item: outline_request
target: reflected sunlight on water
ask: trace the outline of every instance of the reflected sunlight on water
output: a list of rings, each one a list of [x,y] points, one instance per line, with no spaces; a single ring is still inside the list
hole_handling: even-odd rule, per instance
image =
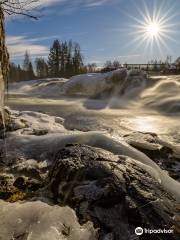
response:
[[[163,116],[153,115],[155,116],[140,116],[133,118],[129,119],[129,126],[135,131],[150,132],[154,132],[158,134],[160,134],[176,132],[177,129],[179,129],[179,123],[178,119],[175,118],[175,119],[169,117]]]

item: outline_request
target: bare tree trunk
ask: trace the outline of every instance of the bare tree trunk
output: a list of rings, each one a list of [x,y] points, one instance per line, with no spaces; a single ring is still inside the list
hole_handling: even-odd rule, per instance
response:
[[[5,43],[5,37],[4,20],[4,15],[2,10],[0,6],[0,113],[1,111],[0,118],[0,123],[2,123],[4,104],[4,98],[5,86],[7,82],[8,77],[9,63],[9,55],[7,51],[7,49]],[[0,124],[1,127],[3,125],[1,124]]]

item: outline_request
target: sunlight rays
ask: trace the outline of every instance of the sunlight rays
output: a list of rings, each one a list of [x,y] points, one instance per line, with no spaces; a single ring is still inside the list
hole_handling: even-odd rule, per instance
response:
[[[131,27],[132,31],[128,34],[133,35],[133,39],[128,43],[131,45],[133,44],[135,46],[135,50],[143,46],[145,50],[150,52],[148,53],[152,53],[154,47],[159,50],[158,51],[162,56],[165,48],[168,52],[172,52],[168,45],[167,41],[171,41],[179,45],[179,41],[175,40],[172,35],[173,34],[177,32],[178,27],[176,26],[180,25],[172,20],[178,15],[177,11],[172,11],[175,10],[174,5],[169,7],[168,9],[165,9],[165,7],[162,3],[159,7],[154,4],[153,9],[150,10],[144,0],[143,3],[143,7],[141,8],[135,4],[135,6],[138,12],[139,16],[140,17],[133,16],[128,14],[129,16],[135,23],[131,25]],[[175,26],[176,28],[177,29],[173,29]]]

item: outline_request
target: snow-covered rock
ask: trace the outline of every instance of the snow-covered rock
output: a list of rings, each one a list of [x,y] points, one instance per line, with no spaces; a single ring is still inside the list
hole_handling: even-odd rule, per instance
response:
[[[145,86],[146,78],[145,74],[141,71],[137,70],[132,70],[128,71],[126,68],[122,68],[110,72],[104,73],[90,73],[73,76],[69,80],[62,78],[43,79],[30,81],[25,81],[17,83],[10,84],[10,93],[19,94],[24,94],[32,96],[41,97],[47,97],[58,98],[64,96],[62,95],[73,96],[94,97],[101,94],[114,92],[117,94],[122,94],[136,90],[143,89]]]
[[[49,78],[45,79],[41,79],[28,81],[23,81],[11,84],[9,90],[11,94],[25,94],[33,96],[50,97],[59,97],[62,93],[62,87],[67,80],[68,79],[60,78]]]
[[[127,70],[125,69],[120,69],[118,70],[113,71],[106,73],[93,73],[78,75],[73,77],[63,86],[64,90],[64,93],[68,95],[88,96],[96,96],[96,95],[104,92],[105,91],[112,89],[117,82],[122,82],[127,76]]]
[[[48,134],[40,136],[28,135],[17,134],[17,133],[10,134],[6,141],[6,147],[8,150],[8,155],[12,155],[17,157],[22,156],[26,158],[34,158],[40,160],[46,160],[51,156],[56,154],[58,150],[64,148],[68,144],[87,144],[87,145],[107,150],[117,155],[123,155],[128,156],[132,158],[134,163],[139,167],[150,174],[153,178],[160,182],[166,191],[171,193],[179,202],[180,200],[180,193],[179,191],[180,183],[171,178],[168,174],[161,169],[157,164],[143,153],[139,151],[132,147],[128,144],[122,139],[120,140],[114,139],[104,134],[96,132],[90,132],[86,133],[74,133],[64,134],[60,133]]]
[[[60,117],[52,116],[38,112],[28,111],[21,111],[23,112],[16,111],[12,111],[11,109],[11,122],[10,127],[12,130],[16,130],[21,129],[28,131],[34,131],[34,133],[45,131],[43,132],[48,133],[59,132],[64,133],[67,131],[66,130],[63,125],[64,121],[65,120]]]
[[[129,158],[124,156],[117,156],[101,149],[94,148],[83,145],[71,145],[59,151],[55,158],[48,180],[50,190],[57,201],[62,201],[66,204],[70,204],[75,208],[78,215],[83,222],[89,219],[96,223],[99,228],[99,233],[100,237],[97,239],[108,239],[127,240],[136,238],[134,232],[135,227],[140,226],[153,229],[171,229],[171,234],[162,235],[162,239],[174,240],[179,238],[175,233],[178,229],[178,222],[174,219],[178,219],[178,212],[177,205],[170,194],[166,193],[159,183],[153,179],[150,175]],[[152,239],[156,239],[156,235],[151,235]]]

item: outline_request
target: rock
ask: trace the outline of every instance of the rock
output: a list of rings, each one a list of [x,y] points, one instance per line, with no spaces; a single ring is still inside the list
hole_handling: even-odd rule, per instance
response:
[[[24,177],[18,177],[13,184],[16,188],[23,190],[27,189],[26,188],[26,181]]]
[[[8,168],[7,169],[8,172],[17,175],[27,177],[31,179],[33,179],[37,180],[42,181],[46,178],[48,169],[48,165],[46,161],[42,162],[39,162],[33,159],[29,159],[27,160],[23,158],[22,159],[18,161],[13,164]]]
[[[7,167],[3,169],[2,173],[0,173],[0,199],[2,199],[11,202],[15,202],[19,200],[27,199],[28,198],[30,199],[38,195],[38,190],[39,190],[44,186],[44,182],[43,178],[36,178],[36,175],[35,175],[31,177],[26,176],[20,171],[13,174],[13,171],[10,172]]]
[[[18,177],[15,181],[13,185],[20,190],[35,191],[36,191],[41,188],[43,184],[41,184],[43,183],[35,179],[28,178],[22,177]]]
[[[1,111],[0,114],[0,138],[4,138],[5,136],[5,132],[10,124],[11,122],[11,116],[9,111],[7,111],[9,110],[5,108],[3,112],[3,116]]]
[[[140,151],[144,153],[155,162],[164,170],[168,172],[169,175],[173,178],[177,180],[180,180],[180,178],[179,174],[180,170],[179,159],[178,159],[174,156],[173,149],[167,146],[163,145],[160,144],[157,135],[153,133],[147,133],[135,132],[124,136],[125,140],[132,146]]]
[[[14,180],[14,176],[10,174],[0,173],[0,199],[7,200],[16,192],[16,188],[13,185]]]
[[[7,130],[10,131],[15,131],[19,129],[22,129],[27,127],[25,121],[24,123],[23,119],[12,118],[11,121],[11,122],[8,126]]]
[[[6,132],[12,131],[16,131],[16,130],[25,128],[27,127],[26,123],[23,119],[19,119],[14,116],[8,107],[4,107],[4,111],[3,113],[4,117],[2,119],[2,113],[0,113],[0,138],[4,138],[6,134]],[[3,121],[4,119],[4,123]]]
[[[63,205],[70,205],[75,211],[81,223],[92,221],[95,227],[99,229],[99,240],[109,239],[114,240],[123,240],[136,239],[135,228],[138,227],[153,229],[179,229],[178,223],[174,220],[178,214],[177,205],[174,199],[167,193],[163,189],[160,184],[153,179],[149,174],[135,165],[131,159],[123,156],[116,156],[106,151],[83,145],[67,145],[64,149],[60,150],[56,156],[47,181],[49,189],[56,203],[58,202]],[[151,234],[152,239],[178,239],[176,234],[161,234],[155,235]],[[150,235],[144,235],[145,239],[149,239]]]

